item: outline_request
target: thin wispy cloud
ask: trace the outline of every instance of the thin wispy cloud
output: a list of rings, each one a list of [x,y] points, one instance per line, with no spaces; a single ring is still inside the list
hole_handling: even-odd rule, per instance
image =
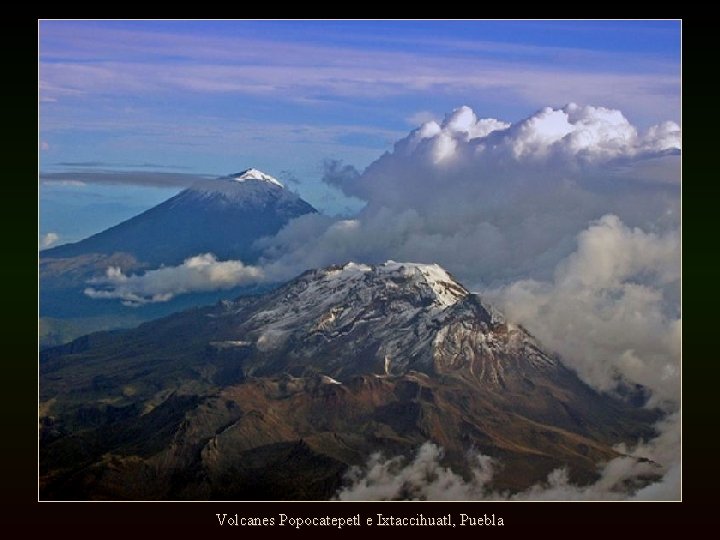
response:
[[[127,162],[121,163],[117,163],[97,161],[63,161],[53,164],[56,166],[72,169],[100,169],[119,168],[142,169],[170,169],[174,170],[181,169],[187,169],[188,167],[177,165],[172,165],[146,162],[140,163],[133,163]]]
[[[379,99],[428,91],[454,95],[509,93],[529,104],[566,102],[571,100],[599,103],[647,113],[677,109],[679,73],[676,59],[655,55],[458,39],[404,38],[408,45],[415,43],[416,53],[408,46],[403,48],[379,47],[370,53],[362,46],[340,45],[264,39],[253,35],[214,36],[95,27],[69,24],[46,25],[44,40],[53,44],[42,56],[41,77],[45,95],[58,98],[63,94],[120,95],[131,93],[164,93],[178,91],[206,93],[233,93],[292,99],[321,95],[354,98]],[[100,31],[104,39],[96,40]]]
[[[88,184],[111,185],[128,185],[152,187],[188,187],[198,181],[211,178],[215,175],[204,175],[185,173],[172,173],[143,171],[139,172],[115,171],[94,171],[92,172],[67,172],[41,173],[40,179],[43,184],[66,186],[83,186]]]
[[[81,162],[60,162],[56,164],[64,167],[79,168],[97,168],[107,165],[103,162],[95,161],[85,161]]]
[[[40,75],[54,87],[96,95],[127,95],[133,93],[168,93],[172,92],[231,93],[295,99],[299,96],[331,95],[341,98],[381,99],[431,91],[449,96],[476,93],[492,98],[494,94],[509,93],[526,103],[537,105],[541,103],[573,100],[606,104],[647,114],[660,110],[671,111],[677,106],[679,75],[670,73],[638,73],[574,71],[546,68],[540,69],[532,65],[506,65],[481,60],[431,59],[409,55],[392,56],[380,62],[374,56],[372,64],[333,65],[329,57],[338,51],[328,50],[325,58],[316,59],[322,66],[309,62],[297,65],[183,65],[181,71],[178,66],[166,64],[106,62],[88,65],[63,62],[44,64]],[[252,48],[262,48],[265,44],[242,44]],[[47,95],[53,98],[53,92],[48,90]],[[637,100],[640,94],[646,99]]]
[[[577,62],[606,58],[616,62],[625,57],[624,51],[599,50],[578,45],[559,46],[548,42],[536,45],[531,38],[509,41],[507,35],[493,40],[482,37],[482,26],[475,24],[473,40],[458,30],[458,26],[449,21],[444,22],[445,32],[438,32],[444,25],[433,25],[435,33],[431,35],[425,28],[410,24],[397,26],[395,33],[382,26],[358,23],[342,29],[330,24],[310,25],[292,21],[284,28],[259,21],[247,21],[242,25],[225,26],[225,31],[208,32],[196,25],[177,24],[160,28],[151,24],[118,25],[104,24],[97,21],[45,21],[40,24],[44,40],[48,47],[42,53],[49,58],[60,59],[71,56],[86,60],[96,57],[100,40],[104,56],[109,59],[122,59],[167,58],[167,49],[173,49],[175,53],[172,57],[190,60],[205,60],[215,58],[221,60],[249,61],[265,54],[257,49],[225,48],[228,43],[237,45],[249,42],[260,42],[289,59],[301,58],[309,51],[322,51],[327,43],[334,43],[340,52],[351,54],[369,50],[368,45],[376,45],[376,49],[397,52],[418,49],[435,54],[478,52],[490,54],[495,58],[507,58],[522,54],[551,60],[575,58]],[[642,36],[649,44],[665,37],[674,38],[679,26],[677,22],[677,27],[653,28],[633,25],[631,30],[635,38]],[[552,21],[537,21],[535,30],[584,33],[590,31],[590,27],[563,23],[554,26]],[[679,56],[679,50],[674,49],[670,55],[655,51],[634,52],[634,56],[645,63]],[[606,20],[597,24],[594,30],[607,34],[615,28]],[[512,26],[517,32],[529,29],[526,21]]]

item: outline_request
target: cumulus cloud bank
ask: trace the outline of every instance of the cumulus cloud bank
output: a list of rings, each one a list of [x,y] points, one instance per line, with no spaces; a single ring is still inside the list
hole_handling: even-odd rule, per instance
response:
[[[93,280],[96,286],[85,289],[85,294],[94,299],[120,299],[125,306],[137,306],[147,303],[168,301],[180,294],[231,288],[251,282],[256,282],[262,279],[264,273],[259,268],[245,265],[239,261],[218,261],[214,254],[207,253],[186,259],[182,264],[174,267],[164,267],[149,271],[141,275],[125,275],[119,267],[108,267],[105,277]]]
[[[612,390],[622,378],[643,385],[652,390],[651,405],[658,405],[677,400],[681,343],[681,322],[678,299],[680,274],[680,236],[675,229],[661,234],[647,233],[638,228],[631,229],[623,224],[617,216],[607,214],[577,236],[577,250],[558,264],[551,281],[521,280],[487,294],[509,319],[523,324],[547,346],[559,353],[567,364],[574,368],[585,381],[602,390]]]
[[[331,264],[345,257],[376,263],[387,259],[438,262],[475,288],[525,278],[550,278],[558,261],[573,252],[576,233],[606,214],[613,214],[629,226],[663,231],[679,225],[679,127],[670,121],[640,132],[619,111],[571,104],[561,109],[546,108],[524,120],[512,124],[494,119],[481,119],[467,106],[450,113],[442,123],[431,121],[414,130],[360,174],[337,162],[327,169],[325,181],[350,196],[366,201],[353,226],[330,224],[305,245],[300,255],[291,249],[307,229],[307,222],[292,224],[273,240],[272,254],[284,253],[284,259],[268,258],[268,262],[278,262],[299,272],[311,266]]]

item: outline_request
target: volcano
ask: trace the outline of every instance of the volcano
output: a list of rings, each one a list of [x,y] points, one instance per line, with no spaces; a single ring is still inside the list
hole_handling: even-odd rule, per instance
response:
[[[285,189],[278,179],[252,168],[239,173],[216,179],[200,181],[175,196],[137,216],[81,241],[41,251],[42,259],[62,259],[92,254],[111,255],[117,253],[124,253],[147,265],[153,266],[178,264],[188,257],[211,251],[220,259],[240,259],[247,262],[254,262],[260,254],[252,245],[259,238],[277,233],[290,220],[301,215],[317,212],[314,208],[295,194]]]
[[[274,291],[175,314],[128,331],[96,333],[42,353],[40,365],[41,499],[170,499],[315,500],[332,498],[343,485],[349,466],[363,464],[373,452],[409,456],[428,440],[445,448],[444,462],[460,474],[469,474],[466,456],[471,449],[495,458],[504,465],[495,475],[493,488],[511,493],[529,488],[557,467],[566,467],[574,483],[589,483],[597,478],[598,465],[620,455],[614,445],[652,436],[657,413],[592,390],[520,326],[510,322],[438,265],[389,262],[374,266],[352,263],[309,271]]]

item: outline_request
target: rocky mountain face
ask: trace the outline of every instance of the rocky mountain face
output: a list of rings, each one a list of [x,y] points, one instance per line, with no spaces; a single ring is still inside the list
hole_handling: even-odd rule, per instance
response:
[[[336,493],[349,466],[363,463],[374,452],[409,455],[427,440],[444,446],[446,463],[459,473],[468,474],[466,455],[470,449],[498,458],[504,465],[495,478],[495,489],[517,491],[535,484],[557,467],[567,467],[574,482],[590,482],[595,478],[598,464],[617,456],[614,444],[650,436],[656,414],[595,392],[548,353],[522,328],[509,322],[437,265],[387,263],[375,266],[352,264],[310,271],[275,291],[176,314],[130,331],[94,334],[42,353],[40,368],[41,499],[327,499]]]
[[[260,254],[254,242],[262,237],[274,235],[293,218],[317,212],[312,206],[287,189],[273,177],[255,169],[249,169],[240,173],[217,179],[201,181],[166,201],[137,216],[79,242],[44,250],[40,254],[40,312],[45,321],[73,319],[83,327],[93,329],[91,316],[106,324],[115,319],[121,327],[123,321],[146,320],[193,306],[215,302],[228,292],[197,294],[175,299],[167,303],[130,310],[113,301],[91,299],[83,294],[89,280],[104,275],[109,266],[116,267],[126,273],[139,273],[164,265],[177,265],[187,258],[204,253],[213,253],[220,260],[239,259],[248,264],[255,262]]]

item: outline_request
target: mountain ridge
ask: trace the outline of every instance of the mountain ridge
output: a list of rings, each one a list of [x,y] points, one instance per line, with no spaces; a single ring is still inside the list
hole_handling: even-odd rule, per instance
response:
[[[408,455],[428,440],[443,446],[448,467],[467,473],[466,452],[473,448],[498,459],[505,465],[496,478],[496,488],[516,492],[544,479],[552,469],[567,467],[573,480],[585,484],[597,478],[597,465],[619,455],[614,445],[651,436],[657,412],[636,408],[590,388],[519,326],[514,325],[438,266],[390,262],[380,265],[347,264],[307,271],[276,290],[172,315],[124,332],[95,334],[41,354],[41,498],[165,498],[330,499],[342,485],[348,466],[362,464],[373,452]],[[127,479],[144,478],[142,485]]]

